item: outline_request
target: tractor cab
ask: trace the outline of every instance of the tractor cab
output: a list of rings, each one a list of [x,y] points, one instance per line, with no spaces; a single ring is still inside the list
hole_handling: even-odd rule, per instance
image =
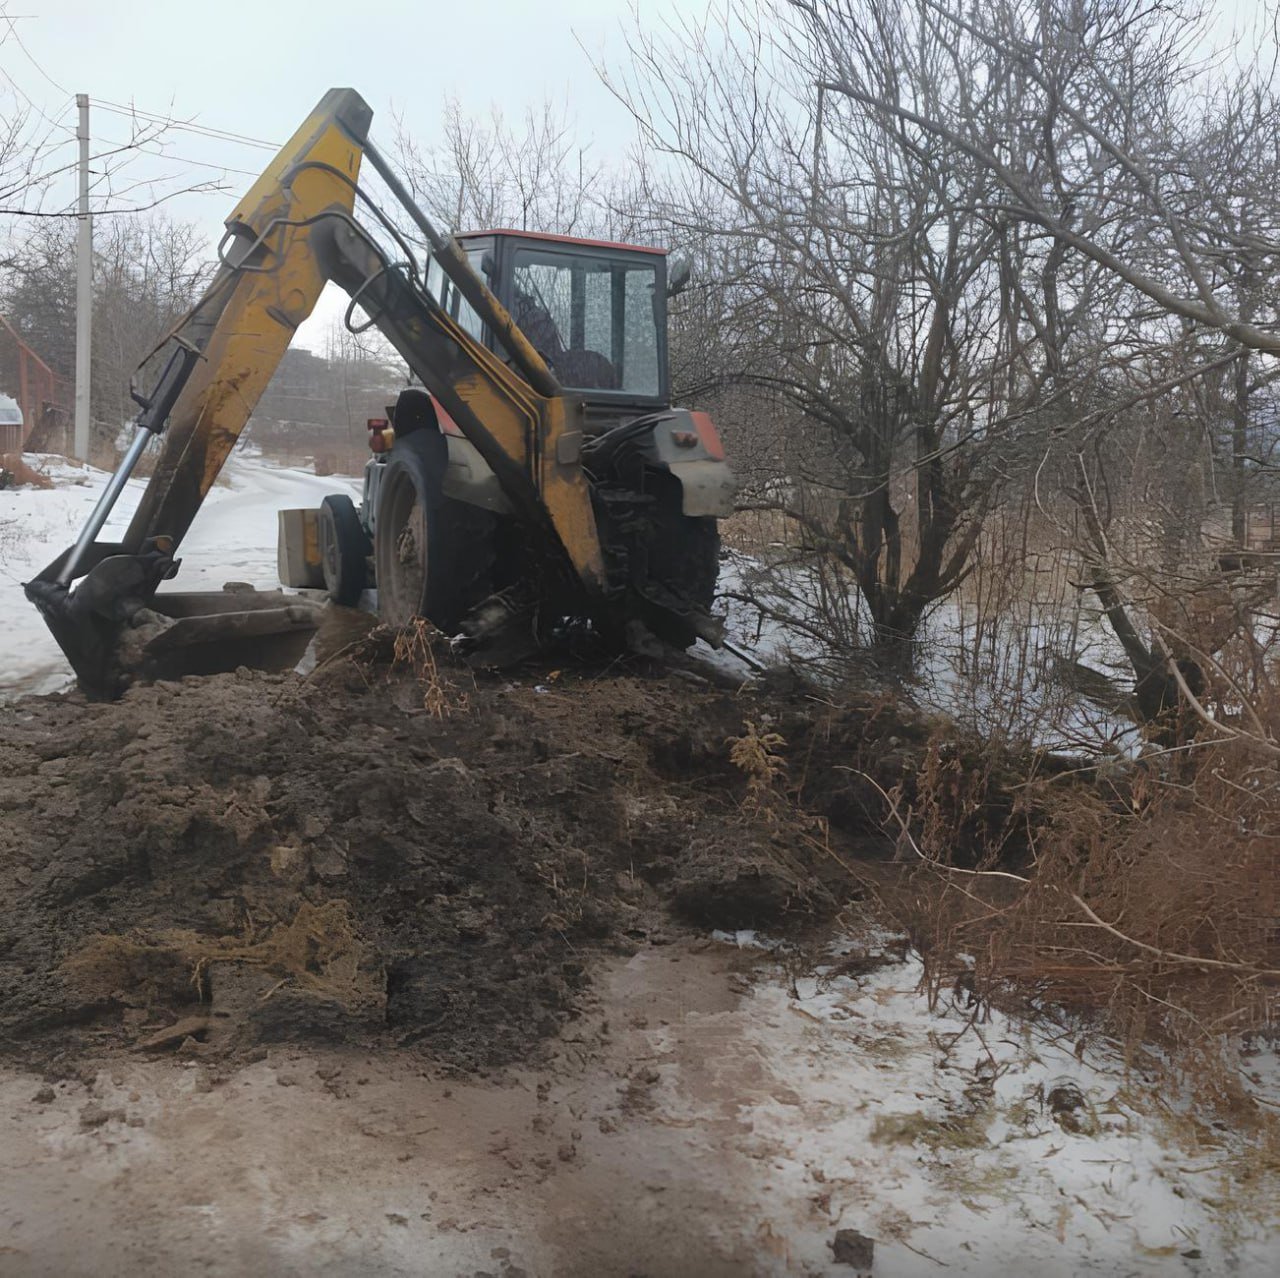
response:
[[[667,407],[670,402],[667,351],[667,256],[665,250],[539,233],[498,230],[463,234],[457,238],[475,270],[509,312],[564,387],[586,401],[589,419],[599,420]],[[428,287],[452,317],[489,349],[503,355],[491,332],[432,259]]]

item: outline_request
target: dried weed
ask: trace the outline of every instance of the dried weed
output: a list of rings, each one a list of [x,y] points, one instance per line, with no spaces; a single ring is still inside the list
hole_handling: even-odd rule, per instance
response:
[[[393,645],[393,667],[406,666],[410,668],[421,692],[423,709],[433,717],[440,719],[448,717],[455,711],[465,713],[468,707],[468,695],[458,690],[442,673],[434,649],[435,642],[442,637],[433,625],[423,618],[415,618],[395,634]]]

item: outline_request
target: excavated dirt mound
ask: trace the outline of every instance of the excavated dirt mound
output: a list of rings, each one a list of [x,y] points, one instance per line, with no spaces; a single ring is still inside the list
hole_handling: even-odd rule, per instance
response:
[[[681,674],[542,669],[510,677],[474,674],[450,662],[440,642],[377,632],[308,678],[248,673],[135,688],[116,704],[89,704],[77,694],[23,700],[0,710],[0,1044],[9,1054],[54,1070],[88,1048],[169,1049],[193,1037],[213,1052],[254,1053],[270,1042],[320,1037],[410,1045],[446,1065],[472,1070],[522,1057],[572,1013],[598,954],[668,941],[679,929],[804,927],[831,913],[852,889],[839,861],[892,850],[878,827],[884,811],[856,770],[873,766],[888,785],[909,770],[928,727],[905,729],[880,701],[836,709],[790,687],[723,690]]]

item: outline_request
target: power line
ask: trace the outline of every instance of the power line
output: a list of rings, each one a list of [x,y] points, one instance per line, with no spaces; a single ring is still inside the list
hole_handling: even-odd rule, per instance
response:
[[[147,150],[144,145],[139,144],[136,149],[142,154],[156,158],[160,158],[198,167],[255,178],[261,176],[260,172],[256,172],[235,167],[191,158],[160,151]],[[122,150],[128,148],[104,137],[103,141],[120,146]]]
[[[115,155],[133,150],[137,150],[144,154],[153,155],[158,153],[145,151],[141,142],[120,143],[110,139],[103,138],[99,140],[114,148],[107,151],[98,153],[89,157],[90,163],[110,158]],[[28,186],[33,187],[44,184],[59,175],[78,168],[80,160],[76,161],[31,177],[26,180]],[[56,151],[69,144],[73,138],[52,148]]]
[[[229,142],[275,152],[280,148],[278,144],[230,130],[184,121],[129,105],[101,99],[92,99],[92,105],[110,113],[217,141]],[[1,66],[0,74],[25,103],[49,125],[69,135],[68,142],[78,136],[74,129],[60,122],[76,96],[51,76],[26,46],[16,26],[18,19],[36,15],[11,15],[0,6],[0,21],[5,27],[0,44],[11,34],[27,60],[48,83],[68,97],[59,107],[57,119],[51,118]],[[124,143],[104,137],[103,142],[114,149],[94,155],[91,160],[101,160],[132,150],[144,155],[222,173],[257,178],[259,174],[249,170],[150,149],[148,143],[164,146],[159,137]],[[72,217],[79,215],[73,211],[52,211],[0,208],[0,215],[49,218]],[[171,192],[150,204],[119,210],[100,209],[100,214],[142,212],[184,192]],[[68,164],[34,177],[30,184],[41,184],[77,166]],[[172,181],[177,175],[139,181],[135,186]],[[207,187],[202,191],[192,187],[189,193],[216,193]],[[95,186],[110,175],[104,172]]]
[[[105,208],[95,211],[94,217],[105,217],[135,214],[148,211],[184,194],[217,193],[212,191],[201,191],[181,190],[164,194],[146,204],[123,208]],[[42,211],[0,207],[0,216],[7,216],[48,219],[69,218],[77,218],[81,215],[75,210],[61,211]]]
[[[114,149],[91,156],[91,162],[98,161],[131,151],[150,157],[203,168],[224,174],[234,174],[256,179],[261,173],[148,149],[143,144],[122,142],[106,138],[99,139]],[[61,211],[2,209],[0,213],[10,216],[53,217],[78,216],[69,204]],[[40,185],[55,177],[78,167],[78,162],[33,177],[27,185],[33,187]],[[193,187],[170,193],[164,198],[172,198],[182,194],[225,194],[225,189],[206,185],[202,187]],[[176,180],[181,174],[139,178],[128,190],[140,186],[151,186]],[[93,184],[94,191],[113,175],[104,170]],[[106,209],[97,211],[96,216],[108,216],[113,211]],[[131,212],[136,210],[124,209],[118,212]]]
[[[92,104],[113,113],[137,117],[196,134],[276,151],[280,144],[242,134],[237,132],[199,124],[193,121],[175,121],[172,117],[101,99],[92,99]],[[28,61],[49,84],[73,101],[75,95],[51,76],[25,45],[16,24],[20,19],[33,18],[37,15],[11,15],[0,7],[0,22],[4,23]],[[0,72],[19,95],[48,123],[74,134],[74,130],[48,117],[6,71],[0,68]],[[59,109],[59,116],[65,113],[66,103]]]
[[[193,122],[176,121],[172,117],[150,112],[134,107],[94,98],[91,104],[109,112],[135,118],[219,140],[230,141],[273,151],[279,151],[279,144],[227,130],[197,124]]]
[[[135,151],[150,157],[205,168],[224,174],[231,173],[256,178],[261,175],[250,171],[156,151],[147,150],[142,144],[117,142],[104,138],[100,140],[116,148],[90,157],[92,161],[107,159],[114,155]],[[0,215],[51,218],[79,216],[73,201],[59,210],[24,209],[8,208],[0,209]],[[153,188],[159,185],[177,180],[182,174],[170,174],[138,179],[122,191],[108,190],[105,197],[110,198],[144,186]],[[225,195],[227,189],[206,183],[167,193],[155,203],[160,203],[184,194],[203,195],[212,194]],[[35,186],[77,167],[79,162],[36,176],[28,185]],[[118,213],[130,213],[156,206],[150,204],[137,208],[112,209],[104,208],[95,211],[94,216],[108,216]],[[104,169],[98,174],[90,189],[96,191],[116,174]]]
[[[233,132],[176,120],[166,116],[96,99],[91,99],[92,105],[111,113],[221,141],[228,141],[274,151],[279,149],[279,145]],[[74,100],[74,94],[60,105],[59,119],[52,119],[4,69],[0,67],[0,73],[18,95],[48,124],[67,133],[72,140],[76,137],[75,130],[60,121]],[[7,20],[0,12],[0,21]]]
[[[217,163],[174,154],[161,150],[147,149],[151,146],[164,146],[163,141],[158,138],[124,141],[99,136],[98,141],[112,149],[89,156],[91,163],[106,159],[135,150],[139,154],[187,165],[254,178],[260,177],[260,171],[246,170],[235,166]],[[51,179],[78,167],[78,160],[27,178],[27,185],[32,186],[42,185]],[[53,146],[52,151],[60,150],[76,140],[72,138]]]
[[[212,170],[255,178],[261,177],[261,172],[248,170],[229,165],[197,159],[160,150],[147,149],[152,146],[162,147],[164,143],[158,138],[127,142],[98,136],[98,140],[113,149],[90,156],[90,162],[107,159],[115,155],[134,151],[141,155]],[[41,181],[74,168],[77,164],[69,164],[32,180]]]

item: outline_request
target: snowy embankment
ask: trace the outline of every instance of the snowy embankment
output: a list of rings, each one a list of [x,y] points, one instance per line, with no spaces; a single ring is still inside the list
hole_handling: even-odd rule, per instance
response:
[[[68,686],[71,670],[34,607],[27,601],[21,586],[76,540],[108,478],[107,472],[71,464],[60,458],[28,454],[26,461],[55,481],[52,489],[20,488],[0,491],[0,700],[27,693],[48,693]],[[248,452],[233,454],[181,547],[182,565],[176,578],[162,589],[218,589],[228,581],[244,581],[260,589],[277,588],[277,510],[315,505],[329,492],[348,492],[358,501],[360,481],[338,476],[322,477],[300,470],[275,466]],[[145,488],[145,478],[128,483],[101,537],[106,540],[123,533]]]

